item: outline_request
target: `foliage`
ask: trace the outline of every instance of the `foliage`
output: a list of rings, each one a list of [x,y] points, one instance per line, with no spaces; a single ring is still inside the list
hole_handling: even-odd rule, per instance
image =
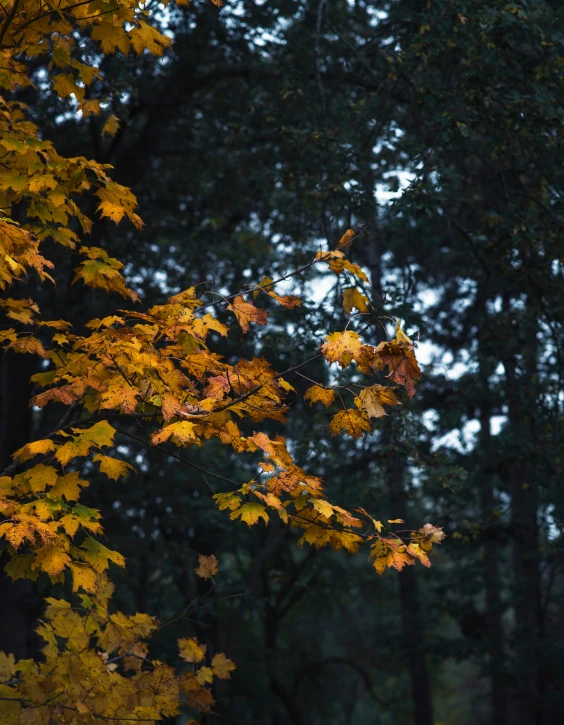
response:
[[[403,387],[411,398],[420,374],[411,340],[397,323],[395,339],[372,345],[362,337],[380,320],[364,292],[368,275],[344,253],[362,233],[349,229],[333,249],[319,252],[293,273],[263,280],[231,295],[213,294],[209,303],[193,286],[142,312],[129,308],[87,323],[82,333],[63,320],[43,320],[36,299],[6,298],[1,302],[8,319],[33,331],[11,325],[0,333],[6,350],[40,356],[47,364],[32,380],[45,389],[32,399],[36,407],[58,402],[69,408],[50,435],[19,448],[0,481],[3,522],[0,531],[11,559],[5,571],[14,579],[47,576],[54,584],[69,581],[81,607],[74,609],[68,600],[51,598],[38,633],[45,643],[40,663],[3,655],[1,712],[5,723],[95,722],[99,720],[152,722],[179,713],[182,705],[208,712],[214,701],[210,686],[216,679],[229,679],[234,666],[221,652],[207,654],[205,646],[192,638],[178,640],[179,658],[192,667],[179,672],[150,657],[147,640],[160,626],[147,614],[125,615],[108,609],[112,588],[105,576],[111,562],[123,567],[125,558],[94,538],[102,534],[99,510],[78,503],[93,463],[112,481],[127,475],[133,466],[109,453],[117,433],[164,450],[201,474],[229,485],[229,491],[214,494],[219,509],[251,526],[275,516],[301,532],[299,543],[355,553],[367,543],[375,570],[381,574],[388,566],[399,570],[418,561],[429,567],[429,552],[445,535],[430,523],[413,532],[389,529],[361,508],[348,509],[327,500],[321,478],[307,472],[297,463],[284,438],[253,427],[271,420],[283,426],[295,389],[288,378],[322,358],[347,370],[345,379],[337,369],[329,385],[315,383],[305,397],[331,407],[338,398],[341,409],[333,414],[328,428],[335,436],[343,429],[354,439],[372,431],[371,419],[385,416],[384,406],[399,403],[393,388],[383,384],[386,379]],[[117,224],[126,218],[139,230],[142,225],[131,190],[111,179],[109,166],[80,157],[60,157],[51,141],[44,140],[24,105],[9,95],[30,85],[32,61],[46,57],[51,88],[62,100],[74,95],[74,111],[86,116],[99,114],[102,104],[87,91],[101,76],[94,55],[133,52],[161,55],[171,40],[148,23],[147,11],[135,2],[125,1],[108,8],[104,2],[63,3],[55,10],[15,0],[7,6],[0,36],[3,58],[2,145],[1,205],[5,212],[0,228],[4,251],[0,276],[4,288],[36,271],[41,282],[50,282],[55,265],[39,250],[53,242],[78,255],[74,279],[93,289],[117,293],[135,303],[139,295],[125,281],[122,264],[101,247],[82,245],[81,235],[90,232],[93,221],[83,209],[93,194],[100,216]],[[274,285],[322,264],[346,283],[342,308],[351,317],[344,331],[331,332],[317,354],[278,373],[265,358],[229,360],[214,350],[216,336],[227,337],[232,314],[243,333],[269,324],[269,309],[255,305],[259,300],[291,310],[303,304],[298,296],[277,294]],[[215,438],[259,471],[243,485],[196,465],[177,450],[213,444]],[[196,573],[206,580],[216,575],[217,561],[203,555]],[[118,120],[111,114],[103,124],[103,135],[118,134]],[[121,428],[122,421],[139,421],[144,437]],[[78,37],[96,42],[96,54],[87,58]],[[379,385],[372,382],[375,373],[382,373]]]

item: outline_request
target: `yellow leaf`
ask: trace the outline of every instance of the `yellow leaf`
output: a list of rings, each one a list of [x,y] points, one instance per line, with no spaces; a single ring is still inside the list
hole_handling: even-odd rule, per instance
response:
[[[112,22],[102,22],[94,26],[91,32],[91,38],[99,42],[103,53],[108,54],[114,53],[116,49],[120,50],[125,56],[129,53],[130,41],[123,28],[120,22],[114,25]]]
[[[196,675],[196,679],[199,684],[203,686],[203,685],[208,684],[213,682],[213,670],[207,666],[203,666],[197,671]]]
[[[269,521],[268,515],[264,506],[257,503],[252,502],[244,504],[241,508],[234,511],[229,515],[232,520],[239,518],[250,526],[256,524],[261,517],[267,525]]]
[[[151,26],[140,19],[139,26],[134,28],[129,31],[129,35],[133,48],[137,54],[141,54],[144,50],[148,50],[151,54],[162,55],[165,49],[171,46],[172,42],[171,38],[167,37]]]
[[[197,576],[204,579],[212,578],[218,571],[218,561],[214,555],[206,556],[199,553],[199,565],[194,570]]]
[[[97,577],[95,572],[89,565],[78,562],[70,562],[68,565],[72,575],[72,586],[73,592],[77,592],[80,588],[89,593],[95,593],[97,589]]]
[[[179,421],[168,425],[159,431],[152,434],[151,439],[154,446],[165,442],[171,438],[178,445],[182,445],[197,440],[194,430],[196,425],[189,421]]]
[[[358,438],[362,436],[364,432],[371,432],[371,427],[369,419],[363,411],[359,411],[352,409],[349,409],[338,412],[332,419],[329,426],[330,431],[332,435],[336,435],[340,433],[343,428],[352,438]]]
[[[380,385],[375,385],[363,389],[355,399],[355,403],[359,409],[364,410],[369,417],[378,418],[387,415],[382,404],[393,405],[397,405],[399,402],[392,390],[388,387]]]
[[[317,385],[314,385],[307,390],[304,396],[304,399],[308,400],[310,404],[317,402],[321,402],[326,407],[333,403],[335,396],[335,391],[331,389],[323,388]]]
[[[178,642],[180,657],[185,661],[190,663],[195,662],[201,662],[204,658],[206,650],[206,645],[201,645],[193,638],[186,638],[184,639],[179,639]]]
[[[24,462],[38,455],[42,454],[44,455],[55,450],[55,443],[49,439],[45,439],[26,444],[12,455],[20,461]]]
[[[44,491],[48,486],[50,487],[56,484],[58,475],[57,471],[54,467],[41,464],[37,464],[23,473],[28,482],[32,491],[36,493]]]
[[[353,229],[348,229],[343,235],[339,241],[337,247],[339,249],[347,248],[351,245],[352,241],[356,235]]]
[[[266,311],[255,307],[252,303],[246,302],[243,296],[239,295],[233,300],[232,304],[228,304],[228,309],[234,313],[243,332],[248,332],[251,321],[259,325],[266,325],[268,320],[268,315]]]
[[[311,499],[310,501],[314,509],[323,516],[328,519],[333,516],[333,506],[327,501],[323,499]]]
[[[354,307],[360,312],[365,314],[368,310],[368,298],[360,292],[355,286],[351,288],[348,288],[343,291],[343,308],[346,314],[350,315]]]
[[[327,342],[321,348],[321,352],[329,362],[338,362],[341,367],[344,368],[351,364],[353,359],[358,360],[362,356],[364,346],[361,339],[357,333],[352,331],[330,333],[327,337]]]
[[[100,471],[111,479],[116,481],[121,477],[127,475],[129,470],[135,470],[132,465],[122,460],[116,459],[110,456],[98,454],[92,458],[92,461],[100,463]]]
[[[112,113],[106,120],[103,127],[102,132],[102,136],[107,134],[112,137],[114,137],[119,129],[120,125],[119,119]]]
[[[68,501],[76,501],[80,498],[81,488],[89,486],[89,482],[80,478],[79,472],[73,471],[58,478],[55,484],[48,494],[52,497],[63,497]]]
[[[211,662],[214,674],[220,679],[230,679],[230,672],[236,669],[235,664],[231,660],[227,659],[223,653],[218,653],[213,658]]]
[[[112,561],[121,567],[125,567],[125,559],[120,553],[109,549],[89,536],[82,545],[79,550],[82,558],[89,564],[100,574],[109,567],[108,561]]]

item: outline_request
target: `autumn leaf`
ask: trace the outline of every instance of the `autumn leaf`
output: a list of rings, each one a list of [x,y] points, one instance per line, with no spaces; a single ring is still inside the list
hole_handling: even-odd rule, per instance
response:
[[[25,462],[38,455],[44,455],[54,451],[56,447],[54,442],[50,438],[29,443],[25,445],[14,453],[12,456],[22,462]]]
[[[99,470],[111,479],[116,481],[120,478],[127,475],[129,470],[135,470],[132,465],[124,461],[109,456],[98,454],[93,457],[93,462],[99,462],[100,466]]]
[[[269,520],[268,515],[264,506],[258,503],[250,502],[233,511],[230,515],[230,519],[233,520],[239,518],[250,526],[256,524],[261,517],[268,526]]]
[[[119,129],[120,125],[119,119],[112,113],[106,120],[103,127],[102,132],[102,136],[109,135],[110,137],[114,137]]]
[[[230,672],[236,669],[235,664],[222,653],[218,653],[212,659],[211,663],[214,675],[220,679],[230,679]]]
[[[355,403],[359,409],[363,410],[369,417],[378,418],[387,415],[383,407],[384,404],[389,405],[397,405],[399,402],[390,387],[379,385],[374,385],[363,389],[355,399]]]
[[[151,436],[152,444],[157,445],[161,444],[172,438],[179,446],[196,440],[195,428],[195,424],[189,421],[179,421],[168,425]]]
[[[326,408],[333,403],[335,396],[335,390],[330,389],[315,385],[308,389],[304,395],[304,399],[308,400],[310,404],[317,402],[321,402]]]
[[[171,46],[172,40],[158,31],[158,30],[142,20],[140,20],[138,26],[133,28],[129,32],[129,36],[133,47],[136,53],[141,54],[145,49],[151,53],[159,56],[162,55],[165,49]]]
[[[73,592],[76,592],[82,589],[86,592],[93,593],[97,590],[97,576],[93,568],[86,564],[78,562],[74,562],[70,561],[68,566],[72,574],[72,584]]]
[[[347,229],[347,230],[340,239],[337,245],[337,249],[344,249],[350,247],[351,244],[356,235],[354,229]]]
[[[190,663],[192,662],[196,663],[201,662],[204,658],[206,650],[206,645],[201,645],[193,638],[178,639],[178,642],[180,656],[183,660]]]
[[[239,295],[234,299],[232,304],[229,304],[227,309],[233,312],[243,332],[247,333],[250,328],[250,323],[253,322],[259,325],[266,325],[268,321],[268,315],[266,311],[255,307],[252,303],[246,302],[243,296]]]
[[[346,314],[349,316],[355,307],[359,312],[364,313],[368,312],[368,298],[360,292],[355,286],[351,288],[346,288],[343,292],[343,308]]]
[[[344,332],[335,332],[327,336],[327,342],[321,346],[321,351],[324,356],[330,363],[337,361],[342,368],[348,367],[353,359],[359,359],[362,355],[364,346],[361,339],[357,333],[353,331],[348,330]]]
[[[391,341],[381,343],[376,347],[373,366],[375,370],[388,365],[389,371],[387,377],[405,388],[411,398],[415,393],[414,381],[421,377],[421,372],[414,354],[414,345],[397,324],[396,331],[396,338]]]
[[[118,552],[110,550],[99,542],[88,536],[80,548],[81,555],[87,564],[90,564],[97,572],[101,573],[107,569],[109,565],[108,562],[111,561],[121,567],[125,567],[125,558]]]
[[[199,562],[198,567],[194,569],[197,576],[206,580],[213,577],[218,571],[218,561],[214,555],[206,556],[199,553],[198,558]]]
[[[333,417],[330,423],[329,428],[332,435],[338,435],[343,428],[352,438],[358,438],[362,436],[364,432],[371,432],[371,427],[369,419],[365,412],[352,409],[348,409],[339,412]]]

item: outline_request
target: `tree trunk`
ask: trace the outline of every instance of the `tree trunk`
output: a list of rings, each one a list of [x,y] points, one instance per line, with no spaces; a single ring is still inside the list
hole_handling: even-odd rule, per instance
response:
[[[541,597],[538,514],[538,485],[535,461],[538,454],[536,442],[538,434],[536,420],[538,377],[537,365],[538,349],[537,335],[538,321],[535,302],[529,298],[524,320],[524,333],[520,352],[523,359],[523,374],[517,376],[515,357],[504,361],[506,371],[509,424],[513,446],[507,472],[507,477],[511,495],[511,531],[513,539],[512,554],[514,581],[514,606],[515,622],[514,643],[515,665],[515,695],[516,705],[514,721],[517,725],[543,725],[541,689],[542,684],[541,661]]]
[[[413,705],[413,725],[434,725],[433,712],[428,669],[426,660],[424,631],[417,577],[415,567],[407,567],[398,575],[402,629],[403,649],[407,656]],[[384,421],[382,435],[382,443],[389,442],[385,471],[386,483],[393,516],[407,521],[407,496],[405,488],[405,461],[401,454],[394,449],[392,435],[392,421]]]
[[[491,716],[491,725],[508,725],[506,676],[505,669],[505,649],[499,574],[498,558],[500,550],[499,541],[499,527],[493,513],[496,505],[492,467],[492,456],[493,452],[490,420],[491,416],[488,404],[484,403],[480,412],[480,446],[483,456],[483,460],[480,470],[480,494],[483,522],[484,549],[483,572],[486,601],[486,634],[489,663]]]

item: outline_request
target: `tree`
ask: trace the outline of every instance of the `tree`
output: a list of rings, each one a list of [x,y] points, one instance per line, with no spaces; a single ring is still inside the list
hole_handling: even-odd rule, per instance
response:
[[[233,294],[190,288],[143,312],[130,309],[87,321],[82,332],[73,332],[67,320],[42,320],[38,303],[56,265],[42,253],[54,243],[78,255],[75,281],[136,303],[139,295],[126,284],[122,264],[100,247],[83,245],[80,237],[93,227],[83,195],[95,189],[100,216],[117,223],[127,218],[137,229],[142,225],[131,190],[110,178],[108,165],[80,157],[63,157],[39,132],[24,104],[8,95],[31,84],[34,63],[47,61],[47,80],[60,98],[75,97],[75,110],[85,116],[100,114],[101,102],[88,91],[104,72],[95,66],[95,54],[163,52],[171,40],[148,23],[147,11],[131,0],[107,8],[104,2],[64,3],[55,10],[16,0],[6,8],[0,35],[5,66],[3,74],[1,203],[7,214],[0,221],[0,238],[4,252],[0,277],[3,289],[36,272],[41,284],[33,298],[7,297],[0,302],[11,325],[0,337],[7,351],[38,356],[47,362],[31,379],[45,390],[32,398],[38,408],[54,402],[68,408],[49,436],[20,446],[1,478],[3,524],[0,529],[10,560],[4,569],[13,579],[46,577],[72,591],[67,598],[50,598],[38,635],[45,641],[39,662],[2,655],[2,710],[5,723],[94,722],[99,720],[152,722],[178,713],[182,704],[208,712],[213,704],[210,684],[229,677],[235,665],[219,651],[209,651],[193,637],[179,640],[179,658],[193,666],[180,672],[148,656],[147,639],[160,627],[148,614],[124,615],[109,608],[113,589],[106,575],[110,561],[122,567],[125,559],[95,538],[102,533],[99,510],[78,503],[93,465],[113,481],[126,475],[132,466],[105,451],[116,446],[116,435],[164,449],[169,456],[230,488],[213,496],[221,510],[251,526],[274,516],[302,532],[300,542],[356,553],[367,542],[376,572],[420,562],[430,567],[429,552],[445,535],[430,523],[413,532],[389,529],[360,507],[352,512],[327,500],[321,479],[299,467],[281,436],[250,428],[270,420],[283,426],[294,388],[287,378],[322,358],[346,371],[342,380],[337,371],[330,385],[314,383],[305,394],[307,401],[340,407],[328,425],[333,436],[345,431],[355,440],[372,431],[371,419],[386,416],[385,408],[400,402],[386,380],[403,387],[411,398],[420,374],[411,340],[397,323],[394,338],[372,346],[361,338],[380,318],[365,293],[366,273],[345,254],[364,231],[347,230],[335,247],[319,252],[294,272],[259,280]],[[324,263],[340,279],[347,279],[342,304],[350,319],[344,331],[329,333],[319,352],[277,373],[265,358],[226,360],[213,350],[215,336],[227,337],[226,313],[234,316],[243,334],[255,325],[268,326],[268,309],[253,304],[257,298],[292,310],[302,304],[298,296],[277,294],[275,285]],[[251,479],[242,483],[200,466],[178,450],[215,440],[243,457],[261,456]],[[218,572],[215,556],[201,554],[196,574],[205,581]],[[118,121],[110,115],[103,133],[117,134]],[[383,377],[381,383],[363,384],[377,372]],[[129,421],[138,421],[142,434],[132,432]]]

